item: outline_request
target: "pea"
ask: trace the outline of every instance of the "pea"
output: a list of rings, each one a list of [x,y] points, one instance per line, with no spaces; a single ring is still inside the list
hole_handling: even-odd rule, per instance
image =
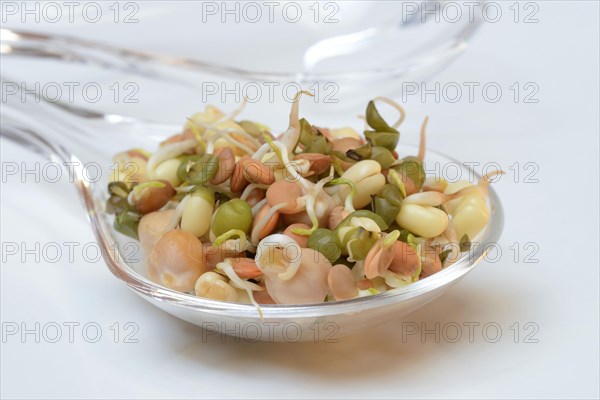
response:
[[[200,186],[193,192],[189,196],[186,204],[184,208],[181,220],[181,229],[193,233],[196,237],[201,237],[208,232],[210,225],[210,221],[214,207],[215,197],[214,192],[208,188]]]
[[[213,234],[218,237],[228,231],[233,229],[240,230],[246,233],[248,232],[252,224],[252,211],[249,205],[246,201],[239,199],[233,199],[218,207],[213,217],[211,228]]]

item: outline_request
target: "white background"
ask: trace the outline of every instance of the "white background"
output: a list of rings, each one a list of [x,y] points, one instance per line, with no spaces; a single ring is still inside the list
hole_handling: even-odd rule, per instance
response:
[[[1,394],[3,398],[73,397],[332,398],[461,397],[553,397],[598,398],[599,349],[598,166],[599,11],[598,2],[539,2],[538,24],[515,24],[509,17],[496,24],[484,24],[461,58],[432,80],[442,82],[499,82],[508,93],[495,105],[478,98],[473,103],[423,102],[417,97],[407,100],[409,115],[406,141],[415,142],[418,125],[425,114],[430,114],[429,145],[462,160],[495,161],[510,173],[496,185],[505,209],[506,223],[501,242],[502,258],[496,263],[484,263],[440,299],[402,319],[332,343],[247,343],[217,336],[206,337],[200,329],[161,312],[139,298],[113,277],[102,262],[86,262],[78,250],[76,263],[36,261],[34,256],[6,255],[1,268],[1,323],[25,323],[29,328],[54,322],[63,325],[63,337],[58,343],[36,342],[34,336],[8,336],[1,344]],[[3,243],[94,242],[74,189],[67,183],[21,183],[19,177],[9,177],[2,183],[1,230]],[[401,333],[407,322],[430,329],[455,323],[463,327],[461,340],[450,343],[454,331],[438,329],[442,337],[414,335],[404,342]],[[508,89],[513,82],[535,82],[539,88],[537,104],[514,103]],[[3,163],[38,160],[34,156],[3,139],[1,154]],[[80,327],[91,321],[102,327],[102,338],[95,344],[85,342]],[[486,337],[480,328],[490,322],[502,328],[502,336],[493,344],[494,329]],[[133,336],[139,343],[123,343],[127,321],[140,328]],[[524,183],[527,162],[537,165],[536,183]],[[67,322],[77,322],[73,344],[67,340]],[[465,323],[477,323],[471,344]],[[510,166],[520,162],[521,175],[516,179]],[[114,323],[120,323],[117,344],[114,335]],[[524,262],[532,249],[537,249],[530,262]],[[186,53],[173,42],[174,52]],[[127,45],[127,36],[118,44]]]

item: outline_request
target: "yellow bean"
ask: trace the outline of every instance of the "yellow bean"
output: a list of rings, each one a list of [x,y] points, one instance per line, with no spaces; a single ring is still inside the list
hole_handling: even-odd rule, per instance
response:
[[[443,193],[447,195],[453,194],[465,188],[474,185],[470,182],[465,180],[460,180],[456,182],[448,183]],[[445,210],[451,215],[453,215],[455,209],[460,203],[462,199],[458,199],[450,200],[444,204]]]
[[[430,206],[424,206],[413,204],[404,204],[396,217],[396,221],[400,227],[406,229],[415,234],[426,238],[430,238],[438,236],[444,232],[447,227],[449,222],[448,215],[443,211],[437,208]]]
[[[385,178],[381,173],[381,167],[379,163],[373,160],[364,160],[355,164],[343,173],[342,178],[350,180],[355,183],[356,191],[353,200],[353,206],[356,208],[362,208],[369,204],[371,200],[371,196],[377,194],[381,188],[385,185]],[[345,185],[340,187],[339,195],[342,199],[350,194],[350,189]]]
[[[357,209],[362,208],[368,205],[371,200],[371,196],[377,194],[385,184],[385,177],[380,173],[370,176],[358,182],[356,186],[356,191],[355,195],[353,199],[353,206]]]
[[[182,214],[181,229],[192,233],[198,237],[202,237],[209,231],[211,219],[214,208],[214,194],[208,189],[204,190],[199,190],[189,195]]]
[[[489,211],[486,200],[483,196],[477,193],[473,193],[464,197],[454,211],[452,222],[457,234],[458,239],[462,238],[466,234],[471,239],[475,238],[487,224],[489,220]]]
[[[342,178],[351,180],[356,183],[365,178],[376,174],[381,172],[381,167],[379,163],[373,160],[364,160],[358,162],[346,171],[343,173]]]
[[[445,204],[445,209],[452,217],[453,225],[456,231],[457,238],[461,238],[466,234],[471,240],[479,234],[487,224],[489,220],[489,210],[485,193],[481,190],[476,190],[456,199],[450,201]],[[467,187],[475,185],[468,181],[459,181],[448,185],[445,190],[445,194],[452,194]]]
[[[238,291],[228,283],[227,284],[226,278],[214,272],[206,272],[197,279],[195,286],[195,292],[197,296],[216,300],[233,302],[238,300]]]
[[[176,159],[171,159],[165,161],[158,165],[152,173],[152,179],[161,180],[165,180],[171,183],[172,186],[175,187],[181,183],[177,177],[177,171],[180,165],[180,161]]]

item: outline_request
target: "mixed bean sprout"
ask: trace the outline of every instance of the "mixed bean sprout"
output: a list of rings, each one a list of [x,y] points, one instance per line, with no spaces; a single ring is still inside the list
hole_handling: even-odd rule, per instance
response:
[[[260,314],[260,304],[307,304],[352,299],[399,288],[428,277],[455,263],[469,247],[471,242],[487,225],[489,217],[487,194],[490,177],[503,172],[495,171],[475,183],[468,181],[448,182],[440,177],[426,176],[424,166],[427,117],[421,126],[419,154],[402,156],[396,152],[400,126],[405,118],[405,109],[388,98],[376,98],[368,103],[364,117],[366,128],[362,137],[352,128],[326,129],[299,118],[300,93],[293,100],[288,129],[276,137],[264,124],[238,118],[245,104],[228,115],[211,106],[189,118],[181,132],[165,140],[153,154],[135,148],[114,156],[119,168],[108,187],[107,211],[115,214],[115,230],[138,240],[145,256],[149,279],[171,289],[215,300],[255,304]],[[398,111],[398,119],[389,125],[376,106],[384,102]]]

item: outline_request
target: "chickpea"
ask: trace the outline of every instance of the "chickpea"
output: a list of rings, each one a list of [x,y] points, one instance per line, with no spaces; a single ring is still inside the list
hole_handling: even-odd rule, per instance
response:
[[[196,296],[223,301],[234,302],[238,300],[238,291],[228,283],[225,277],[214,272],[206,272],[197,279],[194,288]]]
[[[159,164],[152,173],[152,179],[168,181],[174,187],[178,186],[181,183],[176,175],[180,165],[180,161],[174,158],[165,161]]]
[[[205,272],[206,265],[203,253],[203,246],[199,239],[191,233],[177,229],[166,233],[160,238],[151,251],[147,264],[148,275],[151,280],[166,287],[183,292],[188,292],[193,289],[196,281],[201,274]]]
[[[322,303],[329,290],[327,283],[328,274],[332,267],[326,257],[317,251],[307,248],[303,248],[301,255],[300,265],[295,275],[291,279],[287,280],[278,279],[276,275],[267,275],[265,279],[266,287],[271,298],[278,304],[299,304]]]
[[[175,216],[175,210],[156,211],[146,214],[141,219],[138,226],[138,234],[141,246],[144,254],[149,254],[154,246],[165,232],[165,230]]]

